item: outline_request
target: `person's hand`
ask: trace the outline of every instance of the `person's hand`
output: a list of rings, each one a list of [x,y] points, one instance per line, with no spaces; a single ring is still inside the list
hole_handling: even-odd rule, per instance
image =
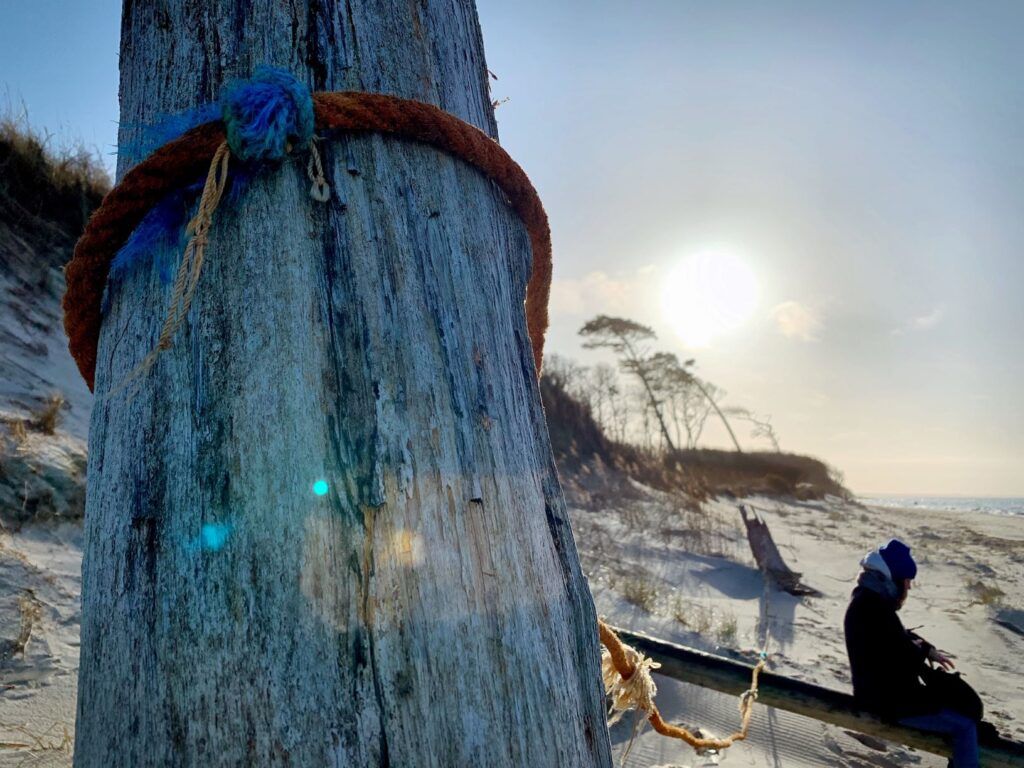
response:
[[[932,646],[928,652],[927,659],[932,662],[942,667],[947,671],[955,670],[955,665],[952,660],[953,656],[940,651]]]

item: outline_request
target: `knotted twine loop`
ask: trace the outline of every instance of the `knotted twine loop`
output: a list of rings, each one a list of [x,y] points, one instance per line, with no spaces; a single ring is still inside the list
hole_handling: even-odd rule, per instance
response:
[[[330,195],[315,134],[315,113],[312,95],[308,88],[287,71],[269,66],[259,66],[250,80],[232,82],[225,88],[221,98],[221,109],[227,141],[233,155],[244,162],[280,162],[297,147],[308,147],[307,175],[312,183],[309,196],[322,203],[330,199]]]
[[[315,144],[313,103],[310,91],[287,71],[260,66],[251,80],[234,81],[224,89],[221,105],[226,137],[218,146],[210,163],[196,213],[186,226],[187,243],[174,282],[170,304],[156,345],[128,375],[124,381],[108,393],[108,397],[119,392],[139,377],[148,374],[159,355],[172,347],[174,337],[187,318],[200,278],[215,212],[227,187],[229,159],[233,155],[247,162],[273,162],[281,160],[292,151],[295,142],[309,147],[310,154],[307,171],[312,183],[310,197],[322,203],[330,199],[330,190],[325,177],[320,154]]]
[[[307,165],[307,174],[311,182],[309,194],[315,200],[319,202],[327,202],[330,198],[330,188],[326,180],[319,150],[317,144],[319,137],[312,137],[309,144],[309,159]]]
[[[330,190],[327,183],[315,134],[315,114],[312,94],[306,86],[285,70],[267,66],[259,66],[250,80],[234,81],[225,88],[221,98],[221,110],[228,144],[233,155],[245,162],[280,162],[297,147],[308,147],[309,155],[307,174],[311,182],[310,196],[321,203],[330,200]]]
[[[608,721],[609,728],[619,722],[627,711],[635,710],[639,713],[648,713],[655,707],[653,700],[657,691],[651,672],[655,669],[660,668],[660,664],[641,654],[629,646],[622,644],[622,651],[625,659],[624,663],[634,671],[630,676],[622,675],[617,669],[611,653],[607,648],[602,648],[602,679],[606,695],[611,703],[612,716]],[[632,748],[638,729],[639,719],[635,719],[629,741],[620,759],[620,765],[624,764]]]
[[[657,690],[651,674],[659,665],[622,642],[611,628],[604,621],[598,620],[600,642],[605,647],[602,651],[602,673],[606,694],[612,699],[612,707],[616,712],[609,724],[615,724],[628,709],[634,709],[644,714],[655,731],[664,736],[681,740],[699,752],[725,749],[747,738],[754,703],[757,698],[759,676],[766,663],[766,654],[762,653],[752,672],[751,687],[739,697],[740,729],[726,738],[702,738],[682,727],[665,722],[653,700]]]
[[[230,154],[228,142],[224,141],[218,147],[209,167],[196,214],[187,224],[186,233],[189,237],[174,282],[171,299],[156,345],[128,375],[122,383],[107,393],[108,397],[121,391],[139,377],[147,374],[161,353],[171,348],[174,337],[187,317],[198,283],[204,261],[214,214],[227,185]]]
[[[618,722],[627,711],[637,709],[648,713],[654,705],[653,699],[658,691],[651,675],[652,670],[660,668],[660,664],[641,654],[631,647],[624,644],[622,646],[628,667],[634,671],[627,678],[619,672],[608,649],[602,649],[602,680],[614,714],[608,722],[609,726]]]

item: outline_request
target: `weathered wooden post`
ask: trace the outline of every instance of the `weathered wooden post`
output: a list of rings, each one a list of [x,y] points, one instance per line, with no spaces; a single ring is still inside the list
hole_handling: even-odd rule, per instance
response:
[[[326,206],[310,199],[301,161],[257,178],[241,199],[218,209],[199,289],[185,328],[134,391],[105,397],[150,350],[166,310],[169,292],[155,265],[130,272],[112,295],[100,336],[90,443],[80,680],[75,755],[76,766],[216,765],[375,766],[609,766],[610,748],[603,716],[594,610],[579,564],[550,453],[522,306],[530,250],[522,225],[489,180],[452,156],[398,139],[365,134],[322,144],[333,196]],[[124,1],[120,65],[122,142],[130,148],[137,127],[216,98],[223,83],[265,62],[287,68],[317,90],[373,90],[431,102],[495,135],[480,33],[473,0],[180,2]],[[120,156],[120,175],[140,157]],[[170,249],[155,262],[181,258]]]

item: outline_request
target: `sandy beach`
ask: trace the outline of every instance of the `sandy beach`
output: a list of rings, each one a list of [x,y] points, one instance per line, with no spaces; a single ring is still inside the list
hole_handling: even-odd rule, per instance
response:
[[[616,513],[576,510],[573,523],[599,611],[612,622],[689,646],[748,659],[761,647],[767,629],[770,670],[842,691],[851,690],[841,623],[862,555],[893,535],[911,543],[920,566],[919,577],[901,616],[905,624],[955,656],[958,668],[983,697],[988,717],[1006,737],[1024,737],[1024,677],[1016,661],[1024,647],[1019,621],[1024,573],[1024,518],[868,507],[833,499],[822,502],[785,503],[765,498],[704,503],[703,514],[674,510],[668,497],[651,493],[647,501]],[[752,766],[879,765],[946,765],[942,759],[894,746],[879,752],[831,726],[761,707],[755,712],[750,742],[735,746],[721,762]],[[751,557],[735,504],[756,508],[768,523],[786,561],[823,596],[798,598],[766,587]],[[736,702],[733,698],[659,678],[661,706],[670,718],[723,735],[737,726]],[[694,756],[693,752],[648,731],[635,741],[628,765],[713,765]],[[630,728],[619,726],[612,735],[622,748],[629,739]]]
[[[921,572],[902,615],[905,623],[956,657],[957,666],[982,694],[989,717],[1007,737],[1024,738],[1024,677],[1016,661],[1024,650],[1024,637],[1011,626],[1024,592],[1024,518],[876,508],[835,500],[782,503],[776,499],[714,500],[687,509],[680,499],[635,485],[632,498],[572,512],[577,541],[600,613],[615,623],[679,643],[738,658],[751,658],[767,631],[771,670],[841,690],[850,690],[841,622],[860,556],[879,541],[896,534],[912,544]],[[0,637],[6,656],[0,670],[0,765],[60,766],[70,764],[76,693],[80,583],[81,526],[66,523],[29,525],[0,533]],[[940,759],[898,747],[872,748],[841,730],[783,712],[756,707],[750,740],[719,756],[697,756],[688,748],[641,729],[625,763],[631,766],[677,765],[808,766],[942,766]],[[769,524],[785,559],[823,596],[798,598],[766,587],[751,557],[737,509],[738,502],[758,510]],[[659,678],[659,704],[669,718],[721,735],[733,730],[738,719],[734,698]],[[611,733],[619,756],[631,737],[633,719],[629,715]]]

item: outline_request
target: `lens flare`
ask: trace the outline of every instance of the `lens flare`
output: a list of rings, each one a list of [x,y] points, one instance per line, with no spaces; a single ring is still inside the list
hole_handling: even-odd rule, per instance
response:
[[[201,546],[205,550],[216,552],[222,549],[225,545],[228,539],[230,532],[230,528],[228,525],[219,523],[207,523],[202,526],[200,538]]]
[[[323,496],[327,494],[329,490],[329,485],[327,481],[323,479],[319,479],[313,483],[312,490],[318,496]]]

